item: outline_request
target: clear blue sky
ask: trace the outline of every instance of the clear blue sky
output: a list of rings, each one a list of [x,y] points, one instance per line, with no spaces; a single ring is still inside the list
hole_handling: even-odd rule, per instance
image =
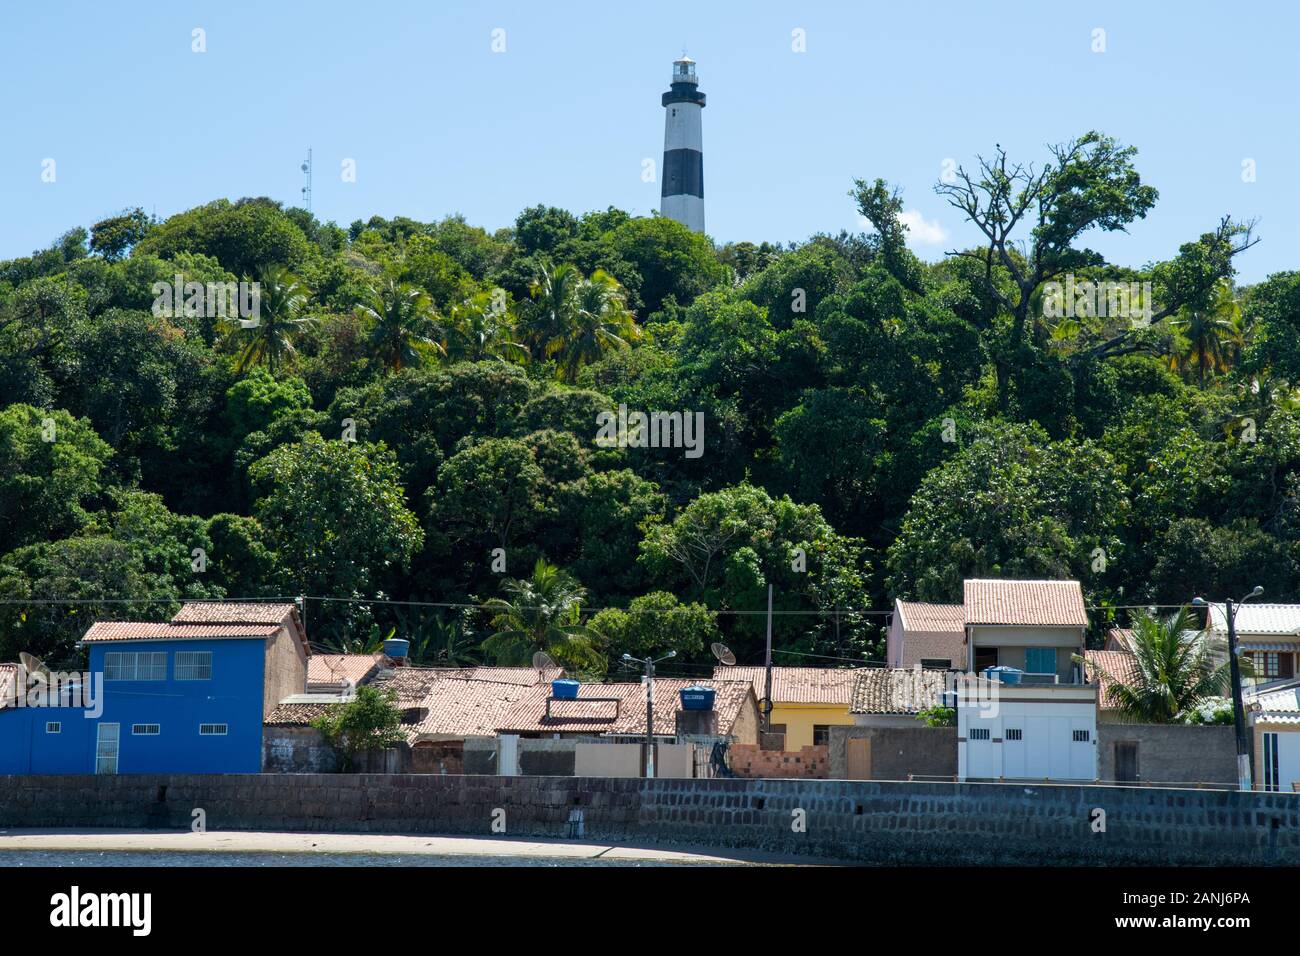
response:
[[[683,46],[697,62],[709,105],[703,114],[708,231],[717,240],[788,241],[859,225],[848,191],[853,177],[882,177],[903,187],[907,209],[922,222],[912,245],[926,259],[975,237],[931,189],[947,157],[968,163],[1000,141],[1014,156],[1042,160],[1043,146],[1096,127],[1139,148],[1138,169],[1162,194],[1157,208],[1127,236],[1096,238],[1095,247],[1130,266],[1166,257],[1226,214],[1258,220],[1262,243],[1240,260],[1245,281],[1300,264],[1300,110],[1296,7],[1285,2],[1215,3],[828,3],[426,2],[56,2],[8,6],[0,26],[0,75],[6,108],[0,123],[0,259],[27,254],[68,230],[137,204],[164,216],[219,197],[266,195],[296,205],[303,179],[298,167],[310,144],[316,159],[314,213],[343,224],[375,214],[432,220],[457,211],[487,229],[508,225],[523,207],[544,201],[579,212],[614,205],[644,214],[657,207],[659,186],[641,182],[642,158],[661,156],[663,123],[659,97]],[[194,27],[206,29],[207,53],[190,52]],[[340,181],[342,159],[356,159],[357,183]],[[57,161],[57,183],[41,183],[41,162]],[[791,52],[793,29],[806,29],[807,53]],[[1257,161],[1257,182],[1241,182],[1244,158]],[[1092,53],[1092,30],[1106,30],[1106,53]],[[490,50],[494,28],[505,29],[506,53]]]

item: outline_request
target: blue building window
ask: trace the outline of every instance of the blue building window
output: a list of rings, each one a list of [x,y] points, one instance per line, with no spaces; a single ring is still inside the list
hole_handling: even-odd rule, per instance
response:
[[[132,724],[132,735],[151,736],[160,735],[160,725],[155,723],[150,724]]]
[[[1057,670],[1057,662],[1056,649],[1052,647],[1027,647],[1025,653],[1026,661],[1025,670],[1032,674],[1055,674]]]
[[[174,670],[174,680],[210,680],[212,676],[212,651],[177,651],[175,655]]]
[[[167,652],[106,652],[104,656],[104,680],[109,681],[166,681],[167,661]]]
[[[228,734],[228,725],[223,723],[212,723],[210,724],[200,724],[199,731],[200,735],[205,736],[223,736]]]
[[[46,722],[45,732],[48,734],[60,734],[62,726],[60,722],[52,722]]]

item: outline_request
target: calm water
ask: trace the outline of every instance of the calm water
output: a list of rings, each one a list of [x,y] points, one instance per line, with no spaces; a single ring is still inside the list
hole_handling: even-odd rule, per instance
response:
[[[95,851],[53,851],[31,850],[0,852],[0,867],[154,867],[158,866],[215,867],[338,867],[361,866],[394,867],[623,867],[680,866],[688,864],[656,861],[582,858],[578,859],[525,857],[454,855],[337,853]],[[723,866],[728,864],[689,864]]]

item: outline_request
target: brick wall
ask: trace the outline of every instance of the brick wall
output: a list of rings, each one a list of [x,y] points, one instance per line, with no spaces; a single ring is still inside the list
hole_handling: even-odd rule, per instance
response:
[[[740,776],[750,778],[789,778],[824,779],[828,777],[828,749],[825,745],[805,747],[797,751],[769,750],[754,745],[732,744],[728,749],[728,761],[732,770]]]
[[[490,835],[494,808],[506,811],[506,837],[564,837],[570,809],[583,810],[588,839],[745,847],[880,863],[1235,865],[1300,864],[1300,798],[1293,794],[1085,786],[907,783],[832,780],[640,779],[410,775],[230,775],[0,776],[0,827],[108,827],[189,829],[193,808],[204,808],[209,829],[432,833]],[[1105,832],[1093,832],[1097,809],[1105,811]],[[790,824],[800,809],[807,826],[796,834]]]

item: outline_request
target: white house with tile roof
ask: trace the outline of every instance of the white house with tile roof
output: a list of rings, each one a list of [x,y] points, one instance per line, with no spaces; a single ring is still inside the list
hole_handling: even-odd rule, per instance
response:
[[[1079,581],[972,579],[964,582],[965,651],[967,676],[954,696],[958,722],[958,779],[1093,780],[1097,778],[1097,686],[1074,657],[1083,657],[1088,622]],[[1013,669],[1000,679],[990,668]]]
[[[1268,689],[1244,694],[1243,700],[1254,743],[1254,785],[1257,790],[1280,792],[1300,792],[1300,679],[1274,684]]]
[[[1297,657],[1300,653],[1300,604],[1258,604],[1253,602],[1237,605],[1234,624],[1239,651],[1252,665],[1253,675],[1242,682],[1265,690],[1269,684],[1288,681],[1300,676]],[[1210,604],[1207,625],[1207,633],[1220,641],[1226,641],[1227,631],[1226,611],[1224,604]]]

